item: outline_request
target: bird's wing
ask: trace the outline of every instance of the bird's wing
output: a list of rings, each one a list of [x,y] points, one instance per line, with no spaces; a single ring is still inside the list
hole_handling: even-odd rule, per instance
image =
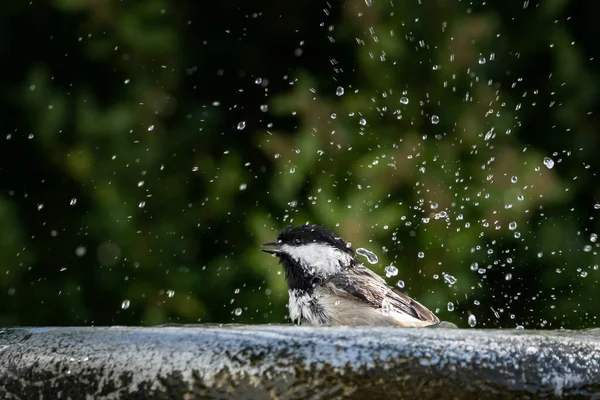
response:
[[[384,279],[369,269],[361,265],[348,269],[344,274],[339,274],[334,276],[327,281],[324,286],[335,295],[352,299],[365,303],[375,308],[382,308],[385,299],[391,309],[398,312],[407,314],[419,320],[434,323],[438,323],[439,319],[427,308],[408,296],[387,285]]]

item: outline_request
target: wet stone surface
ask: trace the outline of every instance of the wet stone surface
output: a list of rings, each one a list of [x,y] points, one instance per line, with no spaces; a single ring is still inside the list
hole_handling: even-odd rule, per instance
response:
[[[119,327],[96,328],[26,328],[0,329],[0,393],[2,398],[52,398],[252,399],[411,398],[428,399],[559,398],[600,398],[600,334],[596,331],[568,332],[511,330],[360,328],[320,328],[285,326],[200,326],[139,328]]]

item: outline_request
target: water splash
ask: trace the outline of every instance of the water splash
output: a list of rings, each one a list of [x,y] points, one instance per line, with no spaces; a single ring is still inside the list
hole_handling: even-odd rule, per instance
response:
[[[385,267],[385,273],[387,278],[389,278],[397,275],[398,274],[398,270],[395,266],[391,265]]]
[[[364,248],[357,248],[356,253],[367,258],[367,261],[371,264],[375,264],[378,262],[378,258],[376,254]]]

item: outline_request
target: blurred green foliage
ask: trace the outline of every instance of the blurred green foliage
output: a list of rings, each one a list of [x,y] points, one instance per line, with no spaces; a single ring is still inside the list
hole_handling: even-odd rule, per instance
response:
[[[594,15],[600,10],[598,2],[557,0],[516,2],[440,0],[259,1],[63,0],[26,2],[10,0],[0,16],[1,100],[0,193],[0,325],[83,325],[218,322],[260,323],[285,321],[287,292],[277,261],[258,251],[261,243],[272,241],[286,224],[318,223],[330,227],[356,247],[366,247],[379,255],[378,273],[392,262],[400,273],[388,279],[446,319],[466,327],[467,315],[474,314],[478,327],[576,328],[597,326],[598,270],[599,157],[598,112],[600,87]]]

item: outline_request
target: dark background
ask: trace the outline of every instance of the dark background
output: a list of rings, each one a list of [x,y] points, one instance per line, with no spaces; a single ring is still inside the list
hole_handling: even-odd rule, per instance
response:
[[[392,286],[402,279],[404,290],[444,318],[466,328],[469,314],[476,316],[477,327],[576,328],[598,326],[598,244],[600,201],[598,23],[599,3],[582,0],[511,1],[393,0],[312,1],[82,0],[27,1],[8,0],[0,14],[0,227],[0,325],[139,325],[200,322],[285,323],[287,292],[277,261],[260,252],[260,244],[272,240],[286,224],[321,223],[359,247],[364,247],[378,254],[377,273],[392,263],[400,272],[387,280]]]

